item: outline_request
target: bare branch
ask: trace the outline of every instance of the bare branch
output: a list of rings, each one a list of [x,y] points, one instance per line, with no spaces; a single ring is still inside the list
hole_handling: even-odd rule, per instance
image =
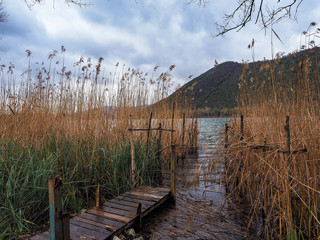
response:
[[[5,11],[4,7],[4,3],[3,0],[0,0],[0,22],[6,22],[7,20],[8,15]]]
[[[76,5],[80,7],[86,7],[92,5],[92,4],[85,1],[84,3],[82,0],[65,0],[65,3],[69,5],[72,4]],[[26,4],[29,8],[32,8],[34,5],[39,4],[43,4],[47,2],[47,0],[24,0]],[[55,4],[55,0],[52,0],[53,4]]]
[[[254,16],[255,20],[255,24],[260,24],[263,30],[269,26],[279,21],[284,18],[288,18],[296,20],[297,11],[303,1],[304,0],[292,0],[284,4],[279,0],[274,0],[274,2],[271,11],[264,0],[238,0],[238,4],[234,11],[229,14],[225,14],[224,20],[222,24],[217,23],[217,33],[215,36],[223,35],[228,32],[234,30],[240,31],[244,27],[251,21]]]

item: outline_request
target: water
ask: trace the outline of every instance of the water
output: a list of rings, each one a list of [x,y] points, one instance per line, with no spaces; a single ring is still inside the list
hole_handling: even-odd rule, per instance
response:
[[[176,192],[177,191],[176,205],[170,205],[164,206],[156,211],[153,215],[144,220],[144,228],[142,234],[149,239],[246,239],[250,239],[242,222],[243,219],[237,206],[228,200],[222,179],[224,167],[222,158],[217,150],[219,139],[224,130],[224,126],[228,119],[226,118],[204,118],[199,120],[199,149],[197,153],[188,156],[183,160],[180,159],[177,164]],[[215,159],[215,163],[212,168],[212,171],[208,171],[213,159]]]

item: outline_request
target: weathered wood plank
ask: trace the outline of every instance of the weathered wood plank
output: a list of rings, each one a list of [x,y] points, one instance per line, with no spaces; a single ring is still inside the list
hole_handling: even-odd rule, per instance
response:
[[[132,195],[140,196],[144,197],[148,197],[154,199],[160,199],[164,197],[165,195],[166,194],[160,195],[153,194],[151,193],[147,193],[136,191],[130,191],[129,193]]]
[[[153,204],[159,200],[159,199],[146,196],[145,197],[142,193],[141,195],[139,194],[132,194],[129,192],[130,193],[126,193],[125,196],[125,197],[134,198],[139,200],[148,201],[152,202]]]
[[[167,193],[171,190],[169,188],[159,187],[144,186],[140,186],[142,187],[139,187],[133,190],[133,191],[150,192],[159,193],[159,194],[163,193]]]
[[[138,208],[139,203],[137,202],[127,201],[127,199],[121,199],[123,200],[115,198],[110,200],[107,202],[113,203],[119,205],[123,205],[133,207],[136,209]],[[149,207],[150,206],[150,202],[149,204],[145,204],[145,208]]]
[[[154,203],[154,201],[147,201],[140,199],[132,198],[128,196],[124,197],[123,196],[119,196],[114,199],[116,199],[122,202],[123,201],[135,203],[138,208],[138,204],[141,203],[143,205],[149,206],[149,207],[153,205]]]
[[[70,223],[70,233],[76,234],[80,233],[80,235],[90,237],[93,239],[99,239],[104,240],[106,237],[106,235],[99,232],[94,231],[80,226],[78,226],[72,223]]]
[[[78,226],[94,231],[96,231],[106,235],[107,236],[108,236],[113,233],[112,232],[106,229],[105,226],[97,226],[96,224],[92,224],[84,219],[78,218],[80,217],[76,217],[72,219],[71,218],[70,223],[71,223]]]
[[[79,216],[86,219],[93,221],[104,224],[107,230],[109,230],[113,232],[117,230],[117,229],[122,227],[126,224],[121,222],[120,222],[109,219],[108,219],[98,216],[88,213],[84,213]]]
[[[38,235],[36,235],[30,238],[32,240],[46,240],[50,239],[50,235],[49,232],[44,232]]]
[[[143,186],[135,189],[125,194],[116,197],[103,203],[102,207],[87,210],[87,212],[82,213],[75,217],[70,219],[70,237],[77,240],[90,239],[98,240],[103,239],[110,239],[115,235],[120,233],[134,224],[137,216],[137,209],[140,203],[141,205],[141,217],[145,216],[170,198],[170,190],[166,188],[163,188]],[[47,232],[30,238],[33,240],[44,240],[50,238],[49,232]]]
[[[80,232],[78,232],[72,231],[74,232],[70,232],[70,238],[73,240],[96,240],[97,238],[93,236],[88,235]]]
[[[78,221],[79,221],[87,223],[101,228],[106,230],[110,232],[112,232],[116,231],[117,228],[115,227],[113,227],[107,224],[101,223],[103,222],[98,222],[91,220],[87,218],[83,218],[82,216],[78,216],[74,218]]]
[[[114,214],[105,212],[100,210],[95,209],[91,209],[86,212],[105,218],[110,219],[111,219],[121,222],[126,223],[133,219],[132,217],[127,217]]]
[[[137,211],[137,208],[135,207],[129,206],[122,204],[119,203],[119,204],[111,202],[107,201],[109,202],[105,202],[103,205],[103,206],[110,207],[118,209],[120,209],[134,213],[138,212]]]
[[[169,194],[160,200],[155,204],[150,207],[144,211],[142,212],[142,216],[144,217],[154,210],[155,209],[161,205],[165,202],[169,200],[172,197]]]
[[[136,213],[131,212],[120,209],[113,208],[111,207],[103,206],[101,209],[106,212],[115,214],[123,216],[132,218],[136,217]]]

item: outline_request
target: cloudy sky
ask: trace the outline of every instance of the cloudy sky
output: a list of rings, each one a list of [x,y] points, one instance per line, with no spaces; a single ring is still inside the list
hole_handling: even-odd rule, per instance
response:
[[[29,49],[32,53],[32,61],[46,61],[51,50],[59,50],[62,45],[66,48],[66,62],[71,65],[81,57],[90,57],[95,61],[100,57],[104,57],[104,68],[110,72],[117,62],[145,71],[152,71],[155,65],[160,65],[160,71],[166,71],[170,65],[175,64],[174,79],[181,84],[185,83],[190,75],[197,76],[213,67],[216,59],[219,63],[226,61],[233,61],[252,60],[252,52],[246,47],[255,38],[255,59],[271,58],[270,30],[262,31],[258,25],[250,24],[239,32],[233,31],[221,37],[211,38],[216,32],[216,22],[222,22],[223,15],[233,10],[236,5],[236,0],[209,0],[205,7],[200,7],[196,4],[187,5],[185,0],[86,0],[93,5],[83,9],[73,5],[68,6],[63,0],[47,0],[45,4],[33,6],[30,10],[26,5],[24,0],[5,0],[5,8],[9,15],[7,23],[0,23],[0,64],[14,63],[17,69],[26,70],[28,61],[24,50]],[[302,31],[306,30],[312,21],[319,22],[320,0],[304,0],[300,6],[296,21],[286,19],[275,25],[274,29],[283,41],[284,45],[275,38],[274,43],[275,52],[283,51],[287,53],[297,50],[300,44]],[[57,56],[58,61],[62,56]],[[281,2],[290,2],[285,0]]]

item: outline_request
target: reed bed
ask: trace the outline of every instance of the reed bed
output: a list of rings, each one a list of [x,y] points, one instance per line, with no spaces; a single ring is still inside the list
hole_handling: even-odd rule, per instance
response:
[[[318,62],[319,51],[316,47],[305,51],[308,55],[294,53],[290,55],[292,62],[289,68],[280,63],[281,59],[279,54],[275,60],[262,64],[252,72],[248,71],[248,65],[244,64],[244,70],[239,85],[240,90],[239,105],[239,111],[244,115],[243,130],[241,130],[241,120],[236,117],[231,120],[228,131],[228,138],[226,144],[226,183],[236,200],[250,205],[251,209],[249,213],[248,229],[254,229],[256,234],[266,239],[318,239],[320,232],[320,131],[319,66]],[[285,122],[288,115],[289,122]],[[288,145],[288,136],[290,140]]]
[[[54,51],[50,52],[47,62],[32,64],[31,59],[32,51],[26,51],[29,64],[26,71],[20,76],[15,71],[13,64],[1,65],[0,74],[1,85],[0,92],[0,177],[0,239],[16,239],[21,233],[29,233],[48,221],[48,204],[47,179],[58,174],[64,183],[63,192],[63,207],[71,213],[80,211],[94,201],[94,193],[98,183],[101,187],[104,198],[112,197],[133,187],[130,180],[131,146],[131,135],[128,128],[149,128],[151,118],[151,128],[157,128],[160,122],[164,129],[174,128],[175,132],[172,139],[170,132],[162,132],[161,145],[164,148],[172,143],[181,143],[183,124],[181,120],[175,120],[173,127],[171,118],[179,119],[184,115],[187,119],[185,123],[185,143],[192,145],[196,134],[192,110],[189,104],[176,102],[174,110],[172,107],[174,100],[169,102],[165,100],[174,87],[171,78],[173,65],[165,73],[157,74],[157,67],[149,74],[117,64],[113,73],[107,74],[103,68],[103,57],[95,63],[89,58],[85,59],[81,57],[71,71],[64,65],[66,50],[62,45],[60,52]],[[169,149],[162,151],[159,159],[159,131],[153,131],[148,134],[144,132],[133,132],[133,139],[137,172],[137,184],[159,185],[158,175],[170,153]]]

